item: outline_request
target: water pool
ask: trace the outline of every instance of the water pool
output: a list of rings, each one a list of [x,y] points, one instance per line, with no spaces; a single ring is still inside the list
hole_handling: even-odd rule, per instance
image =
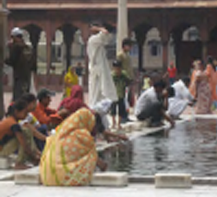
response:
[[[125,171],[132,175],[153,175],[160,172],[164,173],[173,172],[179,172],[190,173],[194,176],[200,177],[203,176],[217,176],[217,120],[211,119],[195,119],[195,120],[186,122],[179,125],[174,129],[170,131],[161,132],[156,135],[140,137],[132,141],[132,143],[112,148],[101,153],[101,155],[108,163],[108,171]]]

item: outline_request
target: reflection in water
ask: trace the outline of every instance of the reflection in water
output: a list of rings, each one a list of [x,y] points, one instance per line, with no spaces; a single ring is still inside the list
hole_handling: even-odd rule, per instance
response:
[[[131,143],[122,144],[118,146],[101,153],[101,155],[108,163],[110,171],[125,171],[131,174],[148,175],[153,175],[158,172],[182,172],[191,173],[195,176],[217,176],[217,132],[216,134],[217,124],[216,120],[195,119],[196,120],[179,125],[174,129],[170,131],[166,131],[161,135],[153,136],[147,136],[136,139]]]

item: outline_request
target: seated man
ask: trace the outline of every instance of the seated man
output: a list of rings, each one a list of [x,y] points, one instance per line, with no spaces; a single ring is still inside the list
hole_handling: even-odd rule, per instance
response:
[[[135,110],[135,114],[138,119],[138,120],[143,121],[147,119],[150,119],[150,126],[161,126],[162,124],[162,119],[164,118],[171,123],[172,127],[173,127],[175,123],[174,122],[165,112],[167,110],[168,104],[168,97],[173,95],[174,94],[174,90],[170,88],[166,90],[166,88],[165,90],[166,85],[163,81],[159,81],[153,84],[155,85],[144,92],[143,92],[139,98],[136,103]]]
[[[60,119],[60,123],[61,122],[61,118],[58,113],[55,109],[52,109],[48,107],[51,101],[51,97],[56,95],[55,94],[55,93],[50,91],[46,89],[41,89],[38,93],[37,97],[39,102],[38,103],[36,107],[35,111],[32,112],[32,113],[36,118],[39,122],[40,124],[44,124],[49,126],[55,124],[56,124],[56,119]]]
[[[23,100],[27,103],[27,113],[28,111],[27,117],[23,120],[19,122],[22,128],[23,129],[27,129],[33,133],[35,142],[39,150],[42,151],[46,141],[46,137],[48,136],[48,132],[47,127],[46,125],[40,125],[40,124],[36,118],[31,114],[35,109],[37,101],[37,99],[34,94],[26,93],[28,94],[24,94],[21,98]]]
[[[169,104],[168,113],[171,117],[176,118],[178,118],[186,108],[189,105],[193,104],[195,100],[194,101],[194,97],[191,94],[188,88],[188,87],[190,83],[190,79],[187,77],[186,77],[181,80],[181,79],[173,84],[172,87],[173,87],[175,91],[175,95],[174,97],[169,99]]]

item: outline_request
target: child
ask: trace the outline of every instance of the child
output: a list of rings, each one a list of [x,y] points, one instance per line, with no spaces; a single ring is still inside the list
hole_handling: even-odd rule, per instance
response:
[[[112,122],[113,120],[112,128],[115,128],[116,124],[115,115],[116,117],[116,108],[118,104],[118,112],[119,116],[118,125],[118,129],[121,129],[121,124],[120,126],[121,120],[125,115],[126,114],[125,99],[125,90],[128,85],[129,85],[130,81],[130,79],[129,79],[124,71],[122,71],[122,65],[120,61],[114,61],[113,64],[113,72],[112,74],[113,78],[116,88],[118,97],[118,101],[113,103],[111,108]]]
[[[152,83],[150,78],[148,74],[145,74],[143,78],[143,85],[142,92],[148,89],[152,86]]]
[[[35,138],[34,139],[37,146],[40,151],[42,151],[44,147],[46,139],[47,134],[48,136],[47,130],[47,126],[45,125],[41,125],[38,121],[31,113],[32,112],[35,110],[36,106],[37,100],[34,94],[27,93],[22,96],[21,99],[27,102],[27,111],[28,113],[26,117],[23,121],[20,121],[20,125],[25,128],[30,130],[33,134]]]
[[[27,104],[26,102],[22,100],[18,100],[13,104],[9,107],[8,111],[7,116],[5,119],[0,122],[0,156],[4,156],[2,157],[8,156],[12,154],[16,151],[18,150],[18,155],[16,160],[15,169],[25,169],[29,167],[25,164],[25,162],[27,158],[28,157],[31,162],[35,165],[37,165],[39,161],[40,157],[40,153],[37,150],[34,144],[33,137],[30,133],[32,132],[26,133],[23,131],[18,123],[19,120],[23,120],[27,115]]]

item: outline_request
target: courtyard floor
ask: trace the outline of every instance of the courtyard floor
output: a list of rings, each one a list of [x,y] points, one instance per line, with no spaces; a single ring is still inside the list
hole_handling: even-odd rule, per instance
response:
[[[0,182],[0,196],[3,197],[73,197],[71,196],[78,197],[86,197],[84,196],[93,197],[104,197],[109,196],[118,197],[122,196],[123,197],[140,197],[138,196],[145,197],[216,197],[217,191],[217,187],[209,186],[195,186],[191,189],[155,189],[154,185],[142,184],[131,184],[127,187],[123,188],[116,188],[94,187],[72,187],[68,188],[35,186],[20,186],[16,185],[12,182]]]

